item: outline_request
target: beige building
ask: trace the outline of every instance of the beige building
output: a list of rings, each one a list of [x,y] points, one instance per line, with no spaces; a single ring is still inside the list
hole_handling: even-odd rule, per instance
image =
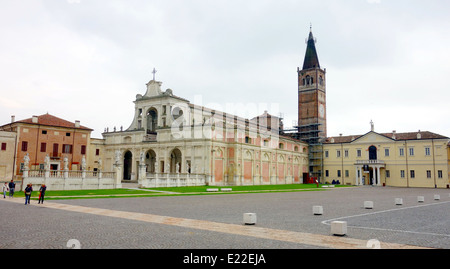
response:
[[[10,181],[13,177],[14,166],[15,166],[14,160],[16,145],[16,133],[7,131],[0,131],[0,182],[2,183],[5,181]]]
[[[372,130],[364,135],[329,137],[323,145],[324,157],[324,180],[331,183],[338,180],[340,184],[359,185],[368,185],[408,187],[430,187],[447,188],[449,184],[449,138],[441,135],[426,131],[422,131],[406,133],[378,133],[374,131],[372,126]]]

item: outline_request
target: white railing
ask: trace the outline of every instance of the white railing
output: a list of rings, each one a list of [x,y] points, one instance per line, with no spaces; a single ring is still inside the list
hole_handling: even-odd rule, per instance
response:
[[[356,163],[356,165],[368,165],[372,164],[383,165],[385,164],[385,161],[381,160],[357,160]]]
[[[23,186],[29,183],[35,185],[39,185],[43,184],[47,185],[48,190],[69,190],[92,189],[110,189],[121,188],[121,183],[117,181],[115,172],[87,171],[54,170],[24,170],[23,177]]]
[[[206,185],[206,176],[201,174],[177,173],[178,174],[160,173],[147,173],[146,178],[139,180],[139,184],[144,188],[157,187],[171,187],[192,186],[202,186]]]

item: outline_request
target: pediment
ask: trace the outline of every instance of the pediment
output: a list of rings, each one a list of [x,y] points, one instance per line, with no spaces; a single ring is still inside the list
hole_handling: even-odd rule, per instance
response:
[[[352,142],[352,144],[359,144],[374,143],[391,142],[395,141],[390,138],[372,131],[360,137]]]

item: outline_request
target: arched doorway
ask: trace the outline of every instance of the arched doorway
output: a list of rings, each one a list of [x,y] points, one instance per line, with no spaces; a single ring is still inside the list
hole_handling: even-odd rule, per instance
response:
[[[181,171],[182,160],[182,156],[181,151],[177,148],[176,148],[171,152],[170,157],[170,173],[180,173]]]
[[[132,166],[132,153],[129,151],[127,151],[124,156],[124,160],[123,178],[125,180],[131,180]]]
[[[153,173],[157,172],[161,172],[160,171],[156,171],[155,162],[156,164],[156,153],[152,150],[148,150],[146,154],[146,158],[145,160],[147,167],[147,172]]]
[[[377,148],[374,146],[370,146],[369,149],[369,160],[377,160]]]
[[[147,134],[152,134],[156,132],[156,130],[158,123],[158,114],[156,109],[154,108],[150,108],[152,109],[149,109],[146,116],[147,116]]]

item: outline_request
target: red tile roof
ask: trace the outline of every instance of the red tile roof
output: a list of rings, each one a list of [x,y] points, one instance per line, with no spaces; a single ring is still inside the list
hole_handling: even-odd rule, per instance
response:
[[[421,138],[419,139],[449,139],[448,137],[437,134],[427,131],[420,131],[418,132],[395,133],[391,132],[392,133],[376,133],[378,134],[394,140],[417,140],[418,138],[417,136],[420,132]],[[356,140],[361,137],[365,136],[366,134],[362,135],[341,136],[333,137],[328,137],[324,143],[327,144],[352,143],[351,142],[355,140]],[[331,142],[333,138],[334,142]],[[394,137],[395,134],[395,139]]]
[[[70,122],[66,120],[57,117],[49,114],[48,113],[40,116],[37,116],[38,120],[37,124],[41,125],[58,127],[69,128],[73,129],[73,128],[92,131],[93,129],[83,126],[80,125],[80,127],[75,127],[75,122]],[[33,118],[23,120],[18,121],[14,122],[17,123],[36,124],[37,123],[33,123]]]

